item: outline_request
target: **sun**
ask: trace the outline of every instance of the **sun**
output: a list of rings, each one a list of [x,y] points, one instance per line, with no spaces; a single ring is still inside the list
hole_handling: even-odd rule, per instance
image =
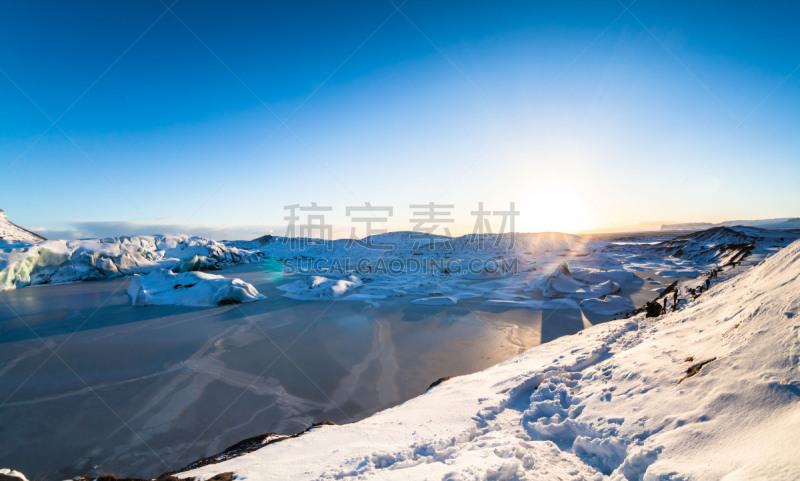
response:
[[[553,231],[571,233],[590,229],[595,226],[595,218],[592,205],[572,188],[560,186],[556,187],[550,186],[536,188],[520,206],[519,222],[517,231],[536,232]]]

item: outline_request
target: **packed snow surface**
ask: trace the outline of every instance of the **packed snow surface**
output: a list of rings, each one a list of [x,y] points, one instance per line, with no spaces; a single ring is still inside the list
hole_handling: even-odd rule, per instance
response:
[[[204,238],[185,235],[158,235],[67,241],[45,241],[0,249],[0,290],[43,284],[53,284],[109,278],[148,272],[155,270],[176,268],[176,271],[183,271],[218,267],[223,265],[256,261],[262,257],[260,252],[234,247]]]
[[[163,305],[167,304],[189,306],[214,306],[224,304],[249,302],[265,298],[252,285],[236,278],[228,278],[203,272],[190,272],[174,273],[168,270],[157,270],[145,275],[137,275],[132,278],[127,291],[134,306],[152,305]]]
[[[761,264],[716,285],[679,310],[657,318],[636,317],[601,324],[532,349],[515,358],[478,373],[448,380],[410,401],[353,424],[315,428],[300,437],[288,439],[234,459],[180,474],[205,479],[222,472],[233,472],[238,479],[419,479],[660,480],[753,479],[794,480],[800,476],[800,369],[800,242],[795,242]]]

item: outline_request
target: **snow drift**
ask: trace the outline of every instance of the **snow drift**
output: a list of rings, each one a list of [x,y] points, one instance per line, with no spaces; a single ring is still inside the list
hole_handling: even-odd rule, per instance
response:
[[[138,275],[132,278],[127,291],[134,306],[153,305],[212,306],[224,304],[249,302],[265,298],[252,285],[237,278],[226,278],[222,276],[199,272],[192,272],[174,273],[168,270],[158,270],[145,275]]]
[[[354,424],[316,428],[299,437],[272,444],[241,457],[180,474],[204,479],[226,471],[251,481],[271,479],[611,479],[615,480],[798,479],[800,460],[796,453],[800,430],[800,242],[795,242],[762,264],[717,285],[679,311],[655,319],[638,316],[625,320],[608,322],[537,347],[517,357],[479,373],[447,380],[419,397]]]

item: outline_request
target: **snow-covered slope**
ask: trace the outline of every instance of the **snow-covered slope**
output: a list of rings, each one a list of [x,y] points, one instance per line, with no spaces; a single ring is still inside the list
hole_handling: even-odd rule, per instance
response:
[[[724,265],[735,262],[740,262],[747,256],[753,255],[757,258],[756,262],[761,260],[765,254],[771,253],[790,242],[800,237],[800,233],[772,230],[755,227],[736,226],[734,227],[716,227],[686,235],[680,236],[656,246],[656,250],[680,258],[703,264]]]
[[[791,480],[800,478],[800,369],[800,244],[798,240],[757,266],[715,286],[682,309],[659,318],[638,317],[603,324],[550,342],[480,373],[451,379],[410,401],[351,425],[317,427],[299,437],[277,442],[240,457],[178,475],[205,478],[227,471],[250,481],[270,479],[569,479],[664,480],[750,479]]]
[[[13,223],[9,220],[4,211],[0,208],[0,240],[7,241],[14,241],[35,242],[45,240],[44,238]]]

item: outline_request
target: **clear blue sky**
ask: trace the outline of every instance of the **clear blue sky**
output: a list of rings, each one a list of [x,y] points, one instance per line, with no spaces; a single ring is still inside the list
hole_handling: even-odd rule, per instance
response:
[[[629,11],[618,1],[562,2],[215,2],[165,0],[132,2],[0,2],[0,206],[16,222],[53,236],[125,234],[181,230],[230,237],[282,229],[285,204],[316,202],[334,207],[330,222],[346,225],[345,207],[365,202],[395,207],[391,228],[409,228],[409,204],[433,201],[456,204],[454,229],[471,227],[470,211],[482,200],[488,208],[506,209],[512,200],[521,212],[517,230],[575,230],[650,221],[689,221],[800,216],[800,6],[795,2],[634,2]]]

